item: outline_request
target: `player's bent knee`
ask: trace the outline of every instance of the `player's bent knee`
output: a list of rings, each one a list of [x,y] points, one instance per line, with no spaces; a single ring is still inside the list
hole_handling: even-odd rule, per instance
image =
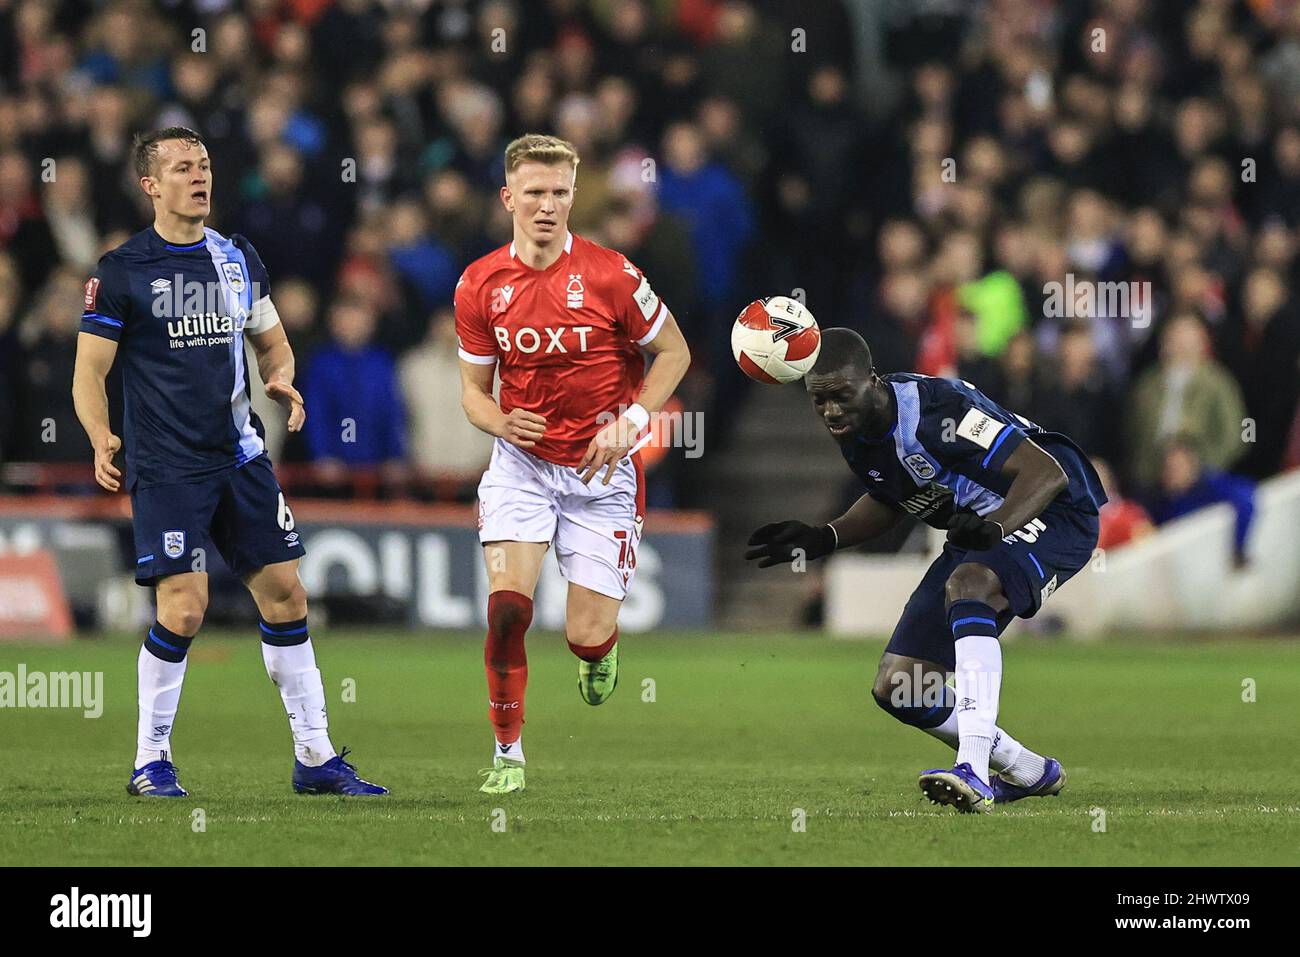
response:
[[[993,604],[1002,594],[1001,581],[989,567],[974,563],[966,563],[958,566],[948,578],[945,585],[945,596],[948,606],[958,601],[969,600]]]
[[[506,602],[489,600],[489,604],[487,617],[489,630],[497,635],[507,635],[520,633],[528,628],[532,619],[532,611],[531,602],[510,601]]]
[[[167,628],[177,634],[188,636],[196,635],[202,624],[206,611],[207,597],[205,593],[194,589],[164,591],[160,589],[158,595],[157,619]]]
[[[615,626],[598,620],[592,619],[575,622],[566,622],[566,638],[569,643],[580,647],[591,647],[600,645],[610,638]]]

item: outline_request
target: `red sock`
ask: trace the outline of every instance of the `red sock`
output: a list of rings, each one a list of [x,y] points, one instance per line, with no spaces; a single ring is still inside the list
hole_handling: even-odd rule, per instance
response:
[[[616,626],[614,631],[606,641],[598,646],[580,646],[568,641],[569,649],[579,658],[591,662],[598,661],[606,655],[618,640],[618,630]]]
[[[499,744],[511,744],[520,738],[524,716],[524,701],[527,678],[527,662],[525,646],[525,635],[532,619],[533,600],[517,592],[505,590],[490,593],[488,603],[488,629],[485,650],[485,668],[489,692],[489,714]]]

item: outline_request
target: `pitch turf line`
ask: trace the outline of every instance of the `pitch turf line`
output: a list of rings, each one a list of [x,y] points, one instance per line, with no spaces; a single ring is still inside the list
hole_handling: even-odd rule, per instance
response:
[[[56,647],[0,645],[0,669],[104,670],[104,717],[91,721],[65,711],[0,709],[0,863],[202,864],[257,863],[586,863],[594,846],[602,863],[653,864],[1300,863],[1300,817],[1289,772],[1300,671],[1300,646],[1293,642],[1009,644],[1003,702],[1007,728],[1066,760],[1071,782],[1062,798],[1020,803],[979,819],[928,806],[914,785],[917,771],[952,755],[935,741],[890,721],[867,697],[881,645],[799,637],[627,637],[622,687],[609,703],[593,709],[578,700],[574,661],[555,634],[530,635],[530,688],[525,743],[530,765],[528,792],[496,798],[475,791],[487,750],[480,636],[379,637],[323,630],[318,645],[336,744],[353,745],[363,774],[395,788],[393,798],[361,803],[288,794],[289,735],[278,698],[266,679],[255,635],[200,637],[187,680],[175,741],[188,799],[156,806],[123,793],[134,730],[135,636]],[[497,806],[507,810],[508,832],[494,835],[487,817]],[[1241,702],[1241,678],[1256,678],[1260,700]],[[357,681],[357,704],[338,700],[344,677]],[[639,700],[642,677],[656,678],[657,702]],[[1107,832],[1093,833],[1090,807],[1105,807]],[[191,832],[191,810],[205,808],[208,831]],[[806,811],[806,833],[790,829],[794,808]]]

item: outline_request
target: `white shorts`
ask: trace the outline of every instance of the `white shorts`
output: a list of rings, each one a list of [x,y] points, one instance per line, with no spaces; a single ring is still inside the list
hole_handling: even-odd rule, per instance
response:
[[[624,599],[634,573],[644,518],[644,476],[639,453],[618,462],[609,485],[604,485],[605,467],[601,468],[586,486],[582,483],[580,470],[547,462],[498,438],[488,467],[478,487],[480,542],[507,541],[554,543],[559,572],[568,581],[616,599]]]

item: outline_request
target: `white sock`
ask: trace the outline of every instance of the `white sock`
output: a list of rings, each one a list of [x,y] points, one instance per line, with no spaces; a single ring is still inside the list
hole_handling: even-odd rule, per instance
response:
[[[959,743],[956,764],[967,763],[981,780],[987,782],[989,778],[989,763],[994,741],[1002,668],[1000,643],[995,636],[967,635],[955,641],[956,666],[955,670]]]
[[[321,766],[336,755],[327,731],[327,711],[322,680],[316,664],[312,643],[310,639],[297,645],[279,646],[262,642],[262,652],[268,674],[277,686],[289,717],[297,761],[309,767]]]
[[[494,761],[496,757],[506,758],[521,763],[525,763],[525,759],[522,744],[522,736],[516,741],[506,746],[497,741],[494,748]]]
[[[142,646],[138,660],[138,720],[137,749],[134,768],[138,769],[154,761],[171,759],[170,735],[176,715],[188,658],[175,663],[162,660]]]
[[[1037,782],[1045,769],[1045,759],[1028,749],[1016,739],[999,727],[995,727],[992,748],[989,760],[989,767],[1018,784],[1032,784]],[[957,710],[954,705],[943,723],[935,727],[921,729],[947,744],[955,750],[959,747]],[[1029,781],[1022,780],[1026,774],[1033,776]]]
[[[1015,760],[1007,764],[1000,775],[1012,783],[1024,786],[1032,786],[1040,780],[1045,772],[1045,758],[1031,751],[1027,748],[1023,748]]]

